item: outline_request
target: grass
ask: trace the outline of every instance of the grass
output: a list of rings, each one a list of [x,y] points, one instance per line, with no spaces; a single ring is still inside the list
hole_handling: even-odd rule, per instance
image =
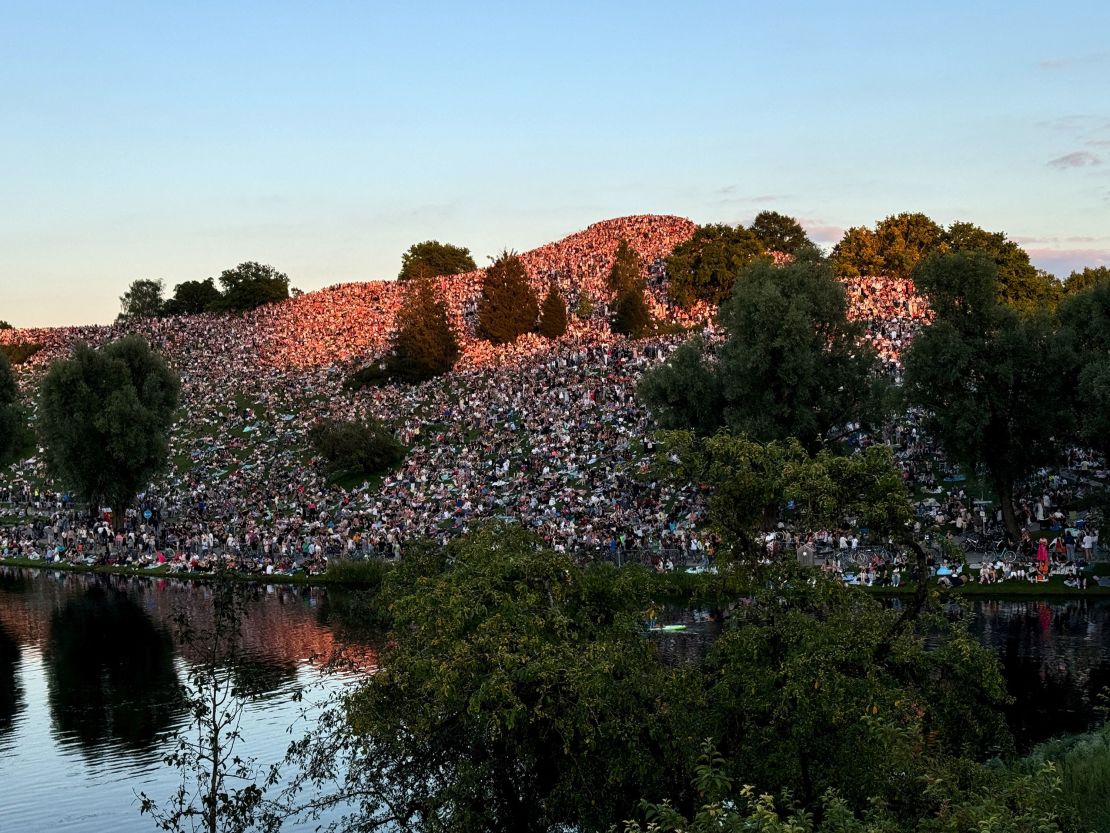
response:
[[[1061,778],[1064,801],[1075,809],[1081,830],[1110,831],[1110,736],[1110,728],[1105,727],[1098,730],[1049,741],[1036,747],[1018,766],[1027,773],[1035,773],[1046,761],[1054,764]]]

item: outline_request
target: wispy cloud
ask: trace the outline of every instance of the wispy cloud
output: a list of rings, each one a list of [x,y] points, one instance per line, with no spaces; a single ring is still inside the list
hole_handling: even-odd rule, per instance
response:
[[[1073,168],[1095,166],[1101,164],[1101,158],[1090,152],[1086,151],[1076,151],[1056,158],[1049,161],[1048,166],[1061,170]]]

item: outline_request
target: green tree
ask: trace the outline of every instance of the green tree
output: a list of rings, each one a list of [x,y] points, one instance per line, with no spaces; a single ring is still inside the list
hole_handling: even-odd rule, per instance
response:
[[[653,323],[651,315],[644,296],[644,290],[642,286],[635,286],[624,289],[615,299],[613,313],[610,322],[611,329],[615,332],[634,339],[641,338],[650,333]]]
[[[5,320],[0,322],[0,330],[13,329],[12,325]]]
[[[7,461],[18,449],[22,443],[23,419],[19,407],[19,389],[6,353],[0,350],[0,462]]]
[[[667,273],[669,277],[669,294],[674,301],[683,306],[690,306],[699,300],[718,305],[730,296],[736,275],[745,267],[764,254],[764,246],[755,234],[741,226],[733,227],[721,224],[699,226],[690,240],[678,246],[667,260]]]
[[[615,254],[614,261],[607,278],[607,284],[610,290],[618,297],[626,291],[643,285],[643,264],[639,254],[625,239],[621,239]]]
[[[884,273],[894,277],[909,278],[922,258],[944,246],[944,233],[942,228],[924,214],[907,212],[885,218],[877,224],[875,232],[883,262]]]
[[[519,336],[534,330],[539,313],[538,304],[523,263],[517,254],[504,251],[487,270],[482,282],[481,296],[478,301],[478,316],[477,333],[479,337],[496,344],[513,343]]]
[[[592,315],[594,311],[594,304],[588,292],[582,291],[575,306],[575,315],[581,320],[588,320]]]
[[[873,231],[865,227],[854,227],[848,229],[833,249],[830,258],[836,274],[841,277],[877,276],[883,274],[884,264],[877,237]]]
[[[1110,267],[1101,266],[1099,267],[1087,267],[1080,271],[1074,271],[1070,273],[1064,284],[1063,290],[1065,295],[1072,295],[1077,294],[1099,283],[1110,281]]]
[[[1085,289],[1080,290],[1070,287],[1058,310],[1063,332],[1069,343],[1077,350],[1079,373],[1073,391],[1077,405],[1079,439],[1104,455],[1110,455],[1110,281],[1098,279],[1097,274],[1094,280],[1089,280]]]
[[[253,262],[244,262],[233,268],[222,272],[218,279],[224,290],[222,296],[214,306],[219,311],[243,312],[266,304],[286,300],[289,296],[289,277],[271,266]]]
[[[157,317],[162,314],[164,302],[163,297],[164,285],[162,280],[139,279],[132,282],[125,294],[120,297],[121,311],[117,320],[122,321]]]
[[[863,325],[847,320],[845,292],[826,261],[801,259],[778,268],[765,261],[756,261],[739,276],[731,299],[720,308],[719,322],[728,335],[719,352],[720,385],[724,401],[724,422],[734,431],[764,441],[797,437],[808,450],[836,439],[849,423],[868,422],[875,418],[878,359],[873,349],[863,341]]]
[[[394,622],[378,670],[348,701],[346,710],[357,747],[350,766],[361,819],[382,822],[389,818],[424,831],[547,831],[555,829],[605,830],[622,817],[649,783],[668,794],[686,770],[684,738],[694,738],[699,710],[680,707],[683,675],[657,661],[652,645],[642,637],[640,619],[647,602],[643,573],[605,568],[583,572],[568,558],[540,548],[530,535],[516,526],[492,525],[442,547],[412,548],[386,580],[385,595]]]
[[[750,228],[752,232],[768,252],[775,251],[793,255],[801,247],[811,242],[800,224],[792,217],[773,211],[763,211],[756,216]]]
[[[1070,381],[1075,371],[1075,357],[1048,316],[1021,316],[999,301],[997,264],[988,255],[955,253],[933,255],[919,268],[915,281],[929,299],[937,319],[917,336],[905,356],[905,395],[910,404],[926,411],[928,429],[952,459],[969,467],[984,466],[1000,502],[1007,529],[1015,540],[1021,535],[1014,509],[1015,485],[1040,467],[1057,463],[1075,429]]]
[[[980,253],[992,259],[996,264],[999,300],[1022,314],[1029,314],[1041,309],[1055,306],[1061,291],[1060,282],[1054,277],[1038,270],[1031,264],[1027,253],[1002,233],[990,233],[968,222],[958,222],[950,225],[944,236],[948,250],[967,253]]]
[[[638,383],[637,394],[640,400],[648,404],[657,423],[664,429],[677,429],[690,427],[700,434],[711,435],[723,425],[723,397],[719,375],[716,368],[709,360],[707,348],[703,338],[698,334],[684,343],[669,357],[668,361],[643,375]]]
[[[388,375],[402,382],[417,383],[445,373],[453,367],[459,356],[458,342],[448,320],[446,306],[436,295],[433,283],[429,280],[416,279],[410,282],[403,305],[397,314],[391,354],[386,362]]]
[[[123,524],[124,512],[136,493],[165,465],[169,450],[169,432],[178,403],[179,379],[162,358],[140,337],[132,336],[111,343],[97,350],[78,344],[71,358],[55,361],[41,383],[37,426],[51,474],[88,503],[91,513],[106,504],[111,506],[116,527]]]
[[[473,271],[477,268],[469,249],[432,240],[414,244],[402,255],[402,267],[397,279],[404,281],[414,278],[427,278],[459,274]]]
[[[173,297],[166,301],[163,310],[165,315],[189,315],[198,314],[220,308],[222,297],[220,290],[216,287],[213,278],[208,278],[203,281],[192,280],[183,282],[175,286]]]
[[[328,470],[334,474],[354,472],[376,475],[395,469],[405,457],[405,448],[391,431],[378,420],[371,417],[353,420],[321,419],[309,429],[308,440],[312,448],[326,463]]]
[[[554,339],[558,338],[565,334],[568,324],[568,320],[566,304],[556,283],[552,282],[542,305],[538,328],[538,332],[547,338]]]

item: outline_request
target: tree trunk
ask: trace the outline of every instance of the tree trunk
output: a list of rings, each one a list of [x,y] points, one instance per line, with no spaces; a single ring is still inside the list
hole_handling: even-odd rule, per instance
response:
[[[1013,498],[1014,492],[1013,481],[995,479],[995,489],[1001,505],[1003,520],[1012,543],[1015,548],[1021,539],[1021,530],[1014,509],[1014,502]]]

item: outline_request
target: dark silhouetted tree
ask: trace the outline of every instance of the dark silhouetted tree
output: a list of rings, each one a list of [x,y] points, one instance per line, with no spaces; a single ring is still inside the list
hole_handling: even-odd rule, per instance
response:
[[[505,250],[487,270],[482,282],[481,296],[478,301],[478,316],[477,333],[479,337],[496,344],[513,343],[519,336],[534,330],[539,313],[538,304],[523,264],[517,254]]]
[[[558,338],[565,334],[568,324],[568,320],[566,304],[556,283],[552,282],[542,305],[538,331],[543,336],[553,339]]]
[[[432,240],[412,245],[402,256],[402,267],[397,279],[404,281],[416,278],[427,278],[453,275],[473,271],[477,268],[469,249]]]
[[[756,216],[750,228],[751,232],[757,237],[767,251],[774,251],[793,254],[802,246],[810,243],[809,239],[801,225],[792,217],[773,211],[763,211]]]
[[[386,359],[386,371],[388,376],[402,382],[417,383],[445,373],[453,367],[459,355],[458,342],[449,322],[445,304],[437,298],[433,281],[426,279],[415,279],[410,282],[404,302],[397,315],[391,355]]]
[[[325,462],[327,468],[331,473],[358,472],[373,475],[383,474],[397,467],[405,457],[405,448],[391,431],[376,418],[365,418],[353,420],[340,420],[330,419],[318,421],[309,429],[308,438],[311,447]]]
[[[220,307],[222,296],[220,290],[216,287],[212,277],[202,281],[186,281],[176,285],[173,296],[165,302],[163,309],[165,315],[187,315],[203,313]]]
[[[163,312],[164,301],[163,297],[164,285],[162,280],[139,279],[132,282],[125,294],[120,297],[121,311],[118,317],[119,321],[159,317]]]
[[[286,300],[289,296],[289,277],[271,266],[253,262],[243,262],[233,269],[222,271],[219,280],[225,291],[214,307],[220,311],[246,311],[265,304]]]
[[[628,289],[642,285],[642,260],[637,251],[623,238],[619,244],[607,280],[607,285],[614,295],[618,296]]]

